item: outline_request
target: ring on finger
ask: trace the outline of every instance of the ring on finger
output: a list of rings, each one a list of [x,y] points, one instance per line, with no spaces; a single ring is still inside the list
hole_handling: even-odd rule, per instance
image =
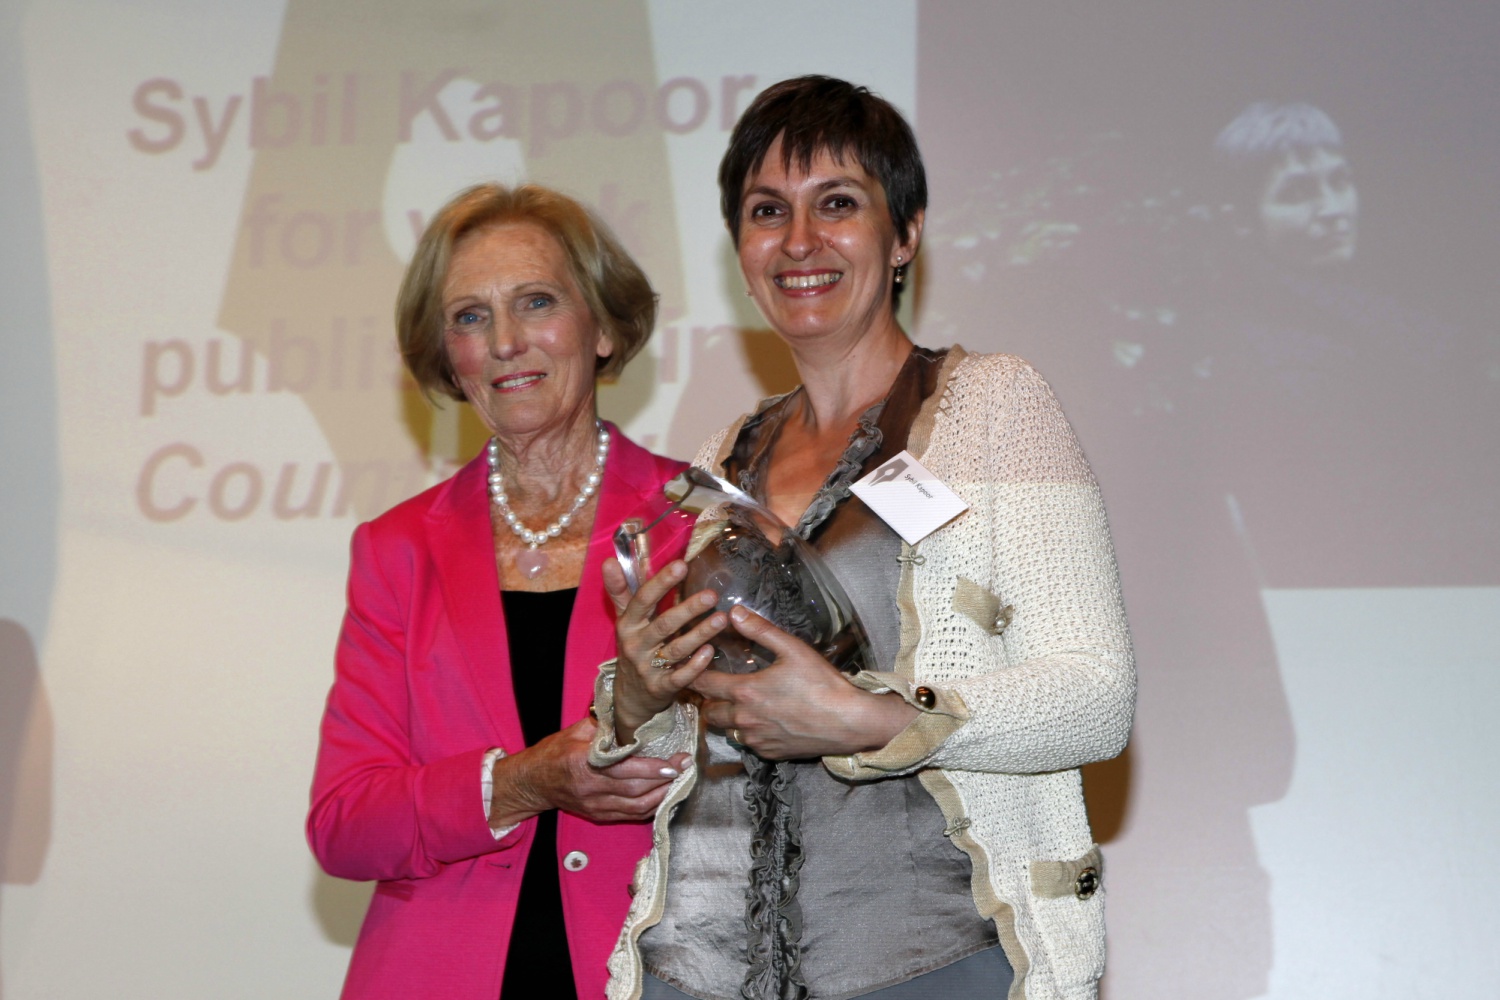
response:
[[[670,670],[675,668],[677,661],[666,658],[662,655],[663,651],[662,645],[658,645],[651,652],[650,666],[655,669],[662,670]]]
[[[740,731],[736,728],[731,728],[727,734],[730,742],[735,745],[742,746],[744,745],[742,741]]]

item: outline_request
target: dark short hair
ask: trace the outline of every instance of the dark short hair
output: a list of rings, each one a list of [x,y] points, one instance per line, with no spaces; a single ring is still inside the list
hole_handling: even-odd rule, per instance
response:
[[[901,113],[887,101],[861,86],[825,76],[809,75],[778,82],[760,93],[735,125],[719,169],[721,210],[736,247],[740,236],[740,213],[746,180],[761,167],[770,149],[780,137],[783,166],[789,170],[794,163],[806,172],[818,152],[827,151],[841,164],[849,155],[882,186],[891,220],[899,238],[904,239],[913,220],[928,205],[925,171],[914,134]]]
[[[565,253],[571,275],[604,334],[614,346],[610,357],[597,359],[596,376],[614,378],[647,341],[655,323],[658,297],[641,269],[603,221],[571,197],[535,184],[511,188],[492,183],[478,185],[461,192],[440,209],[421,236],[405,274],[396,303],[397,336],[403,359],[414,380],[426,395],[441,394],[461,401],[464,397],[456,382],[444,342],[442,296],[454,246],[467,234],[492,226],[523,222],[535,224],[555,237]]]

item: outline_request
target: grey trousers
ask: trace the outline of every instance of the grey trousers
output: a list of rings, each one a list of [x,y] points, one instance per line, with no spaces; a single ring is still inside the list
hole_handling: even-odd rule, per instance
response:
[[[1013,971],[1001,947],[995,946],[908,981],[861,995],[865,1000],[1005,1000],[1013,979]],[[683,992],[645,973],[642,1000],[694,1000],[694,995]]]

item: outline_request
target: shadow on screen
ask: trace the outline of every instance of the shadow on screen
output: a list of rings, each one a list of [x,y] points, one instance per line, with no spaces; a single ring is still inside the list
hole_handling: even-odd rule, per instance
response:
[[[1082,773],[1087,811],[1095,842],[1101,844],[1106,844],[1114,840],[1123,828],[1129,809],[1133,767],[1133,751],[1130,745],[1119,756],[1084,767]]]
[[[0,885],[34,885],[41,877],[52,835],[53,725],[49,703],[42,683],[35,646],[27,630],[14,621],[0,618]]]
[[[355,882],[329,876],[314,866],[311,871],[311,883],[308,896],[310,904],[325,939],[335,944],[352,948],[355,943],[374,888],[375,882]]]

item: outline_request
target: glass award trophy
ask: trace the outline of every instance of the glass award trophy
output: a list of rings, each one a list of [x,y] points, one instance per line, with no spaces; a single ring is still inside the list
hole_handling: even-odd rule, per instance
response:
[[[616,553],[632,592],[674,559],[683,558],[689,569],[673,600],[708,589],[719,595],[716,606],[704,615],[742,605],[810,645],[838,669],[852,674],[872,663],[865,631],[846,594],[819,553],[780,521],[770,510],[727,481],[691,467],[664,485],[663,492],[622,523],[613,536]],[[710,668],[732,673],[750,673],[770,665],[775,655],[727,628],[711,641],[716,651]]]

